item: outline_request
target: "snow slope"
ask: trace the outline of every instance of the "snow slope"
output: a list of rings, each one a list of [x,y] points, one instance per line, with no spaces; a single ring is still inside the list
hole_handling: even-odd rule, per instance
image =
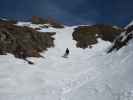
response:
[[[55,39],[55,48],[49,48],[47,52],[41,53],[46,58],[28,58],[36,63],[33,65],[29,65],[22,60],[14,58],[13,56],[9,54],[6,56],[0,56],[0,100],[133,100],[133,85],[132,87],[133,81],[132,74],[133,66],[132,68],[133,62],[133,54],[132,49],[133,51],[133,45],[131,40],[128,46],[124,47],[117,52],[115,51],[110,54],[106,54],[106,52],[111,45],[110,42],[103,41],[99,39],[98,44],[94,45],[92,49],[81,49],[75,47],[76,42],[72,38],[72,33],[75,27],[67,27],[60,29],[50,28],[39,30],[45,32],[56,32]],[[64,53],[66,48],[70,48],[70,56],[66,59],[61,57]]]

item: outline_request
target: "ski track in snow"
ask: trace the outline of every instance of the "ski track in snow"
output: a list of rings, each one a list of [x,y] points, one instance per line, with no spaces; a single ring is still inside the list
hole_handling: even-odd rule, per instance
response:
[[[56,32],[56,35],[52,36],[56,39],[54,41],[56,47],[50,48],[45,52],[41,54],[46,58],[28,58],[36,63],[33,65],[29,65],[22,60],[14,58],[13,56],[9,54],[6,56],[1,56],[0,59],[0,100],[58,100],[114,100],[133,100],[132,95],[132,85],[133,80],[129,76],[128,80],[126,75],[132,75],[131,69],[132,61],[129,61],[130,58],[133,58],[133,54],[132,51],[133,45],[129,45],[129,47],[126,47],[119,51],[118,53],[114,52],[111,54],[107,55],[105,52],[111,44],[108,42],[103,41],[99,39],[99,44],[94,45],[92,49],[85,49],[85,50],[75,47],[76,42],[72,38],[72,34],[74,27],[66,27],[62,29],[56,29],[52,28],[39,30],[45,32]],[[70,48],[70,54],[67,59],[61,57],[65,52],[66,48]],[[126,70],[125,66],[128,66]],[[128,50],[128,53],[125,51]]]

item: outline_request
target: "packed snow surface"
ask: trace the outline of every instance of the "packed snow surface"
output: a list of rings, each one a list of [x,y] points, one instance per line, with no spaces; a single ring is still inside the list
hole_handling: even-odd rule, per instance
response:
[[[54,42],[56,47],[52,48],[49,48],[48,51],[41,53],[45,58],[28,58],[36,63],[33,65],[29,65],[22,60],[14,58],[12,54],[4,55],[0,56],[0,100],[133,100],[133,80],[132,76],[133,66],[133,45],[130,40],[129,45],[124,47],[117,52],[115,51],[107,55],[106,52],[112,43],[98,39],[99,42],[92,47],[94,48],[82,49],[76,47],[76,41],[74,41],[72,37],[72,33],[75,27],[66,27],[61,29],[50,28],[39,30],[45,32],[56,32],[56,35],[52,36],[55,38]],[[69,48],[71,54],[66,58],[61,57],[65,52],[66,48]]]

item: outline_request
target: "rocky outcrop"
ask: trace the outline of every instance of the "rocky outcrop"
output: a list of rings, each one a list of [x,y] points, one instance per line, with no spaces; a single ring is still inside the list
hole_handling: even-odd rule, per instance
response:
[[[108,50],[108,53],[112,52],[114,50],[118,50],[123,47],[127,45],[130,40],[133,39],[133,25],[132,25],[128,27],[124,32],[119,35],[121,36],[118,36],[114,42],[113,46]]]
[[[114,28],[113,26],[98,24],[97,25],[87,26],[80,26],[74,29],[76,30],[73,32],[73,39],[77,41],[77,47],[83,48],[92,47],[92,45],[97,43],[98,42],[97,39],[100,38],[103,40],[113,42],[118,35],[120,35],[121,32],[125,30],[121,28]]]
[[[55,34],[56,33],[45,33],[45,34],[41,32],[39,32],[31,28],[25,27],[21,27],[17,26],[12,23],[5,21],[0,21],[0,54],[4,54],[9,53],[13,54],[14,56],[18,58],[22,58],[24,59],[28,57],[41,57],[40,52],[47,50],[47,48],[54,46],[54,38],[51,36]]]
[[[44,19],[40,17],[36,16],[33,16],[32,19],[32,23],[35,24],[48,24],[52,27],[57,28],[64,28],[64,26],[63,25],[52,18]]]

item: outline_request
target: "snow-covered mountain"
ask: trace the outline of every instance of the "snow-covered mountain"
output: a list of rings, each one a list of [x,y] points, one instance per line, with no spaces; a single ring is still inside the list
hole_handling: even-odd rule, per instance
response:
[[[0,58],[0,100],[133,100],[133,80],[132,76],[133,66],[133,41],[132,37],[133,31],[130,25],[120,33],[114,37],[113,34],[113,42],[109,37],[104,38],[106,31],[103,30],[103,26],[97,27],[91,27],[87,25],[87,31],[84,31],[79,30],[81,35],[80,36],[76,35],[79,39],[73,38],[75,30],[79,29],[80,26],[64,26],[64,28],[54,28],[50,26],[48,27],[40,27],[40,25],[30,23],[22,22],[14,24],[21,27],[26,26],[33,28],[39,27],[38,31],[42,34],[54,32],[56,34],[52,36],[54,39],[54,47],[47,48],[47,51],[40,53],[45,58],[37,58],[29,57],[28,60],[33,61],[34,65],[27,64],[24,60],[19,59],[15,58],[12,54],[8,53],[7,55],[1,55]],[[77,44],[80,39],[84,40],[84,36],[82,39],[82,32],[87,34],[86,35],[85,41],[79,41],[82,42],[87,42],[87,47],[86,44],[84,49],[80,48]],[[71,51],[67,58],[62,57],[67,47]],[[90,34],[90,30],[92,31],[93,28],[95,29],[95,31],[93,30],[94,34],[91,34],[93,40],[90,42],[88,34]],[[119,45],[119,42],[125,43],[125,45],[121,45],[119,49],[114,45]],[[110,29],[114,31],[114,27],[110,28],[108,27],[109,31]],[[92,47],[89,48],[90,43]],[[90,28],[88,33],[88,27]],[[115,41],[121,40],[118,42]],[[112,31],[110,32],[112,35]]]

